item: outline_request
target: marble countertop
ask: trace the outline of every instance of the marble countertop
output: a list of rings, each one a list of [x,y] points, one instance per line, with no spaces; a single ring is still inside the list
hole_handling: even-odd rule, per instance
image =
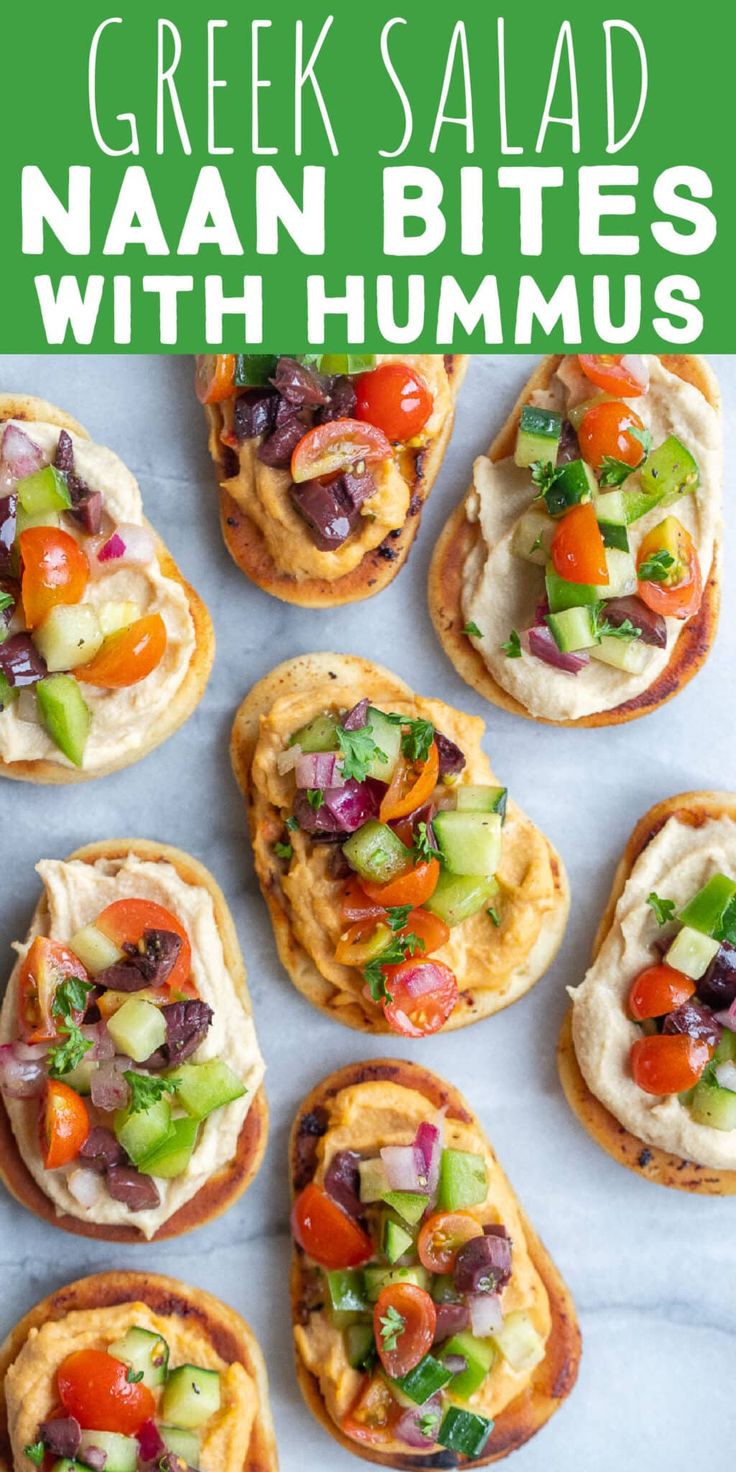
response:
[[[620,851],[637,817],[657,799],[688,789],[735,787],[733,738],[736,587],[727,581],[718,643],[707,667],[676,701],[641,722],[607,730],[566,730],[540,727],[487,706],[461,682],[437,645],[426,607],[426,576],[433,540],[467,484],[473,457],[484,450],[515,399],[533,362],[523,357],[476,358],[461,395],[456,431],[407,567],[378,599],[334,612],[291,609],[253,588],[232,564],[220,539],[214,483],[201,412],[191,392],[191,363],[179,357],[0,357],[0,388],[35,393],[63,406],[126,460],[140,480],[147,512],[212,611],[219,646],[213,676],[196,715],[172,739],[138,765],[86,787],[46,788],[0,783],[0,821],[6,844],[6,865],[0,892],[0,948],[9,972],[11,941],[24,934],[39,891],[33,865],[43,856],[63,856],[83,842],[123,835],[157,838],[190,850],[212,870],[230,901],[245,953],[260,1039],[267,1063],[272,1132],[265,1164],[250,1192],[217,1223],[170,1244],[122,1248],[54,1232],[0,1192],[0,1336],[38,1299],[65,1281],[95,1270],[122,1267],[168,1272],[222,1296],[251,1322],[266,1353],[282,1465],[350,1472],[357,1464],[318,1428],[302,1403],[292,1368],[289,1313],[284,1287],[289,1253],[285,1172],[288,1129],[299,1100],[322,1074],[351,1059],[392,1053],[419,1060],[461,1086],[485,1127],[529,1215],[572,1288],[582,1323],[584,1351],[579,1384],[559,1414],[512,1462],[520,1472],[618,1471],[623,1466],[670,1472],[722,1459],[726,1427],[733,1422],[736,1303],[733,1202],[692,1198],[645,1183],[611,1162],[579,1127],[564,1103],[555,1066],[555,1041],[566,1003],[565,987],[581,979]],[[510,1010],[474,1027],[416,1045],[363,1037],[317,1015],[291,985],[277,961],[268,918],[254,879],[242,807],[228,764],[227,745],[233,711],[251,684],[280,659],[314,649],[337,649],[389,661],[414,687],[488,718],[486,747],[497,773],[561,851],[570,873],[574,901],[569,928],[557,961],[536,988]],[[721,380],[727,424],[736,411],[736,356],[712,360]],[[732,468],[726,486],[727,505],[735,488]]]

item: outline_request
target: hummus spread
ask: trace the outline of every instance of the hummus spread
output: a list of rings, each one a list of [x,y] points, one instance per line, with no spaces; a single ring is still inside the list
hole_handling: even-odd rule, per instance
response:
[[[583,983],[571,993],[573,1004],[573,1034],[576,1057],[589,1089],[630,1132],[644,1142],[712,1169],[736,1170],[736,1131],[723,1131],[696,1122],[676,1094],[659,1098],[645,1093],[634,1082],[629,1065],[629,1052],[642,1031],[627,1015],[626,999],[635,975],[657,959],[653,947],[661,932],[646,899],[652,890],[682,906],[716,873],[736,874],[736,824],[729,818],[710,819],[696,829],[672,816],[648,844],[635,863],[616,908],[613,924]]]
[[[8,1370],[5,1383],[8,1425],[14,1459],[13,1472],[27,1472],[29,1464],[22,1449],[36,1441],[39,1424],[52,1415],[59,1401],[56,1392],[56,1372],[67,1356],[77,1351],[91,1349],[104,1351],[135,1325],[161,1335],[169,1344],[171,1368],[190,1363],[220,1373],[221,1409],[202,1429],[200,1462],[201,1472],[240,1472],[258,1407],[256,1386],[241,1363],[228,1364],[217,1354],[209,1338],[198,1326],[194,1316],[158,1315],[143,1302],[122,1304],[102,1309],[73,1311],[61,1319],[32,1329],[21,1351]]]
[[[512,549],[513,527],[534,499],[529,470],[517,468],[511,456],[495,463],[483,455],[475,462],[473,487],[466,503],[467,520],[477,522],[482,536],[465,565],[462,595],[463,616],[481,630],[483,636],[472,640],[497,683],[534,715],[555,720],[573,720],[615,707],[639,695],[656,681],[669,663],[683,621],[667,617],[667,648],[652,648],[645,670],[632,675],[594,659],[576,676],[554,668],[525,652],[521,658],[508,659],[501,648],[513,628],[520,632],[530,626],[543,591],[542,569],[515,554]],[[655,355],[647,358],[651,383],[647,394],[627,402],[650,430],[654,447],[673,434],[692,452],[701,472],[698,492],[681,497],[671,509],[695,540],[705,584],[713,561],[715,543],[721,539],[721,504],[722,451],[719,416],[696,387],[673,375]],[[564,359],[549,389],[532,395],[534,404],[564,413],[583,399],[593,397],[595,389],[569,361]],[[659,506],[628,527],[633,556],[647,533],[669,513]],[[640,476],[635,470],[626,482],[627,489],[639,487]]]
[[[402,472],[399,451],[396,458],[372,468],[377,490],[361,507],[362,523],[341,547],[333,551],[324,551],[315,546],[303,521],[287,494],[292,481],[288,471],[268,467],[257,457],[258,440],[248,440],[239,445],[240,469],[238,475],[222,483],[225,489],[258,527],[274,562],[297,579],[317,577],[335,580],[352,571],[367,553],[379,546],[390,532],[403,526],[409,511],[412,488]],[[420,449],[438,436],[453,410],[452,394],[442,355],[379,355],[375,362],[398,361],[413,367],[423,378],[434,399],[433,412],[412,448]]]
[[[20,965],[35,935],[44,934],[65,943],[81,927],[93,921],[103,908],[115,900],[138,897],[160,904],[176,915],[187,931],[192,950],[192,976],[201,997],[214,1011],[212,1026],[190,1061],[201,1062],[216,1057],[223,1059],[246,1085],[247,1094],[219,1109],[203,1121],[196,1146],[185,1174],[171,1179],[156,1178],[161,1200],[158,1208],[131,1213],[126,1205],[102,1193],[92,1208],[82,1207],[68,1188],[68,1178],[75,1165],[52,1171],[45,1170],[37,1147],[38,1100],[3,1099],[20,1153],[33,1178],[54,1204],[58,1213],[101,1224],[135,1225],[147,1239],[206,1184],[207,1180],[235,1156],[241,1128],[265,1073],[252,1017],[244,1011],[227,969],[211,896],[205,888],[184,882],[170,863],[145,861],[129,854],[124,860],[73,861],[45,860],[36,866],[45,888],[37,922],[24,943],[15,946],[20,956],[11,976],[0,1015],[0,1042],[7,1042],[17,1036],[17,1002]]]
[[[262,719],[250,776],[257,823],[255,850],[261,883],[268,885],[273,868],[273,842],[282,836],[283,825],[293,806],[294,773],[279,774],[277,760],[294,732],[325,709],[328,692],[330,709],[348,710],[367,695],[377,708],[428,720],[459,746],[467,759],[460,782],[486,785],[494,780],[481,744],[484,723],[436,700],[416,696],[397,700],[391,690],[383,692],[379,681],[368,691],[363,676],[346,677],[329,690],[294,691],[278,699]],[[547,840],[510,800],[503,830],[502,860],[498,871],[500,927],[495,927],[483,909],[453,928],[448,943],[432,955],[455,972],[460,990],[488,988],[502,996],[514,983],[514,971],[529,957],[556,902],[555,880]],[[336,962],[333,955],[342,930],[338,903],[344,881],[333,875],[332,845],[315,842],[298,828],[288,834],[294,854],[280,882],[293,934],[324,977],[338,989],[332,1004],[361,1002],[372,1019],[377,1008],[363,996],[364,983],[361,971]]]
[[[97,606],[110,601],[134,601],[141,617],[159,612],[165,623],[168,637],[166,650],[157,668],[138,684],[123,689],[105,690],[86,683],[81,687],[92,717],[83,763],[85,771],[93,770],[145,747],[184,679],[195,651],[195,634],[185,588],[162,573],[157,558],[145,566],[126,566],[89,582],[82,601]],[[72,434],[76,470],[91,488],[102,492],[107,522],[141,524],[144,520],[140,489],[134,475],[112,451]],[[37,722],[21,717],[16,701],[0,714],[0,758],[4,761],[48,760],[72,768],[72,764]],[[38,422],[17,424],[53,460],[59,437],[59,426]],[[83,536],[68,517],[63,529],[83,544]]]
[[[319,1145],[315,1183],[321,1184],[332,1157],[341,1150],[355,1150],[367,1158],[376,1155],[384,1146],[412,1144],[420,1123],[434,1121],[437,1109],[421,1093],[400,1085],[383,1082],[368,1082],[345,1088],[330,1102],[330,1126]],[[548,1294],[530,1257],[518,1203],[484,1137],[471,1125],[447,1118],[445,1126],[445,1146],[482,1155],[488,1171],[488,1193],[485,1201],[471,1210],[482,1224],[501,1223],[507,1228],[513,1244],[513,1276],[503,1292],[504,1315],[521,1309],[528,1315],[538,1333],[546,1340],[550,1334],[551,1322]],[[358,1397],[364,1377],[349,1365],[343,1335],[322,1311],[313,1311],[306,1326],[294,1326],[297,1351],[310,1372],[316,1376],[330,1416],[339,1423]],[[506,1406],[524,1391],[533,1372],[516,1372],[500,1355],[481,1387],[468,1401],[456,1402],[485,1417],[495,1419]],[[443,1393],[452,1400],[449,1386]]]

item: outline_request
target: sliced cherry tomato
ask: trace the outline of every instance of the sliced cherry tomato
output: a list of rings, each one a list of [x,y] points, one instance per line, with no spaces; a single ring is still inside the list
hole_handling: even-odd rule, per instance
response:
[[[447,1021],[455,1006],[458,996],[457,980],[452,970],[441,962],[422,959],[410,959],[396,966],[383,968],[390,999],[385,999],[382,1004],[385,1018],[392,1030],[406,1037],[420,1038],[438,1032]]]
[[[378,957],[391,941],[393,933],[388,925],[372,919],[356,922],[341,935],[335,951],[335,960],[341,964],[358,967]]]
[[[373,1256],[373,1244],[367,1235],[322,1188],[312,1182],[297,1196],[292,1212],[292,1232],[297,1242],[309,1257],[330,1271],[359,1266]]]
[[[423,944],[421,955],[428,955],[440,949],[447,944],[450,938],[450,929],[440,917],[422,908],[414,908],[408,915],[406,924],[398,933],[399,937],[406,935],[415,935]]]
[[[204,404],[219,403],[233,395],[235,390],[234,379],[236,360],[235,355],[196,355],[195,390],[200,402]]]
[[[342,889],[340,899],[340,919],[344,925],[366,922],[371,919],[380,919],[385,913],[385,906],[368,896],[357,876],[351,876],[345,882]]]
[[[390,784],[382,800],[379,815],[382,822],[386,823],[406,816],[422,806],[432,795],[439,779],[439,755],[437,743],[433,741],[425,761],[417,763],[400,756]]]
[[[408,1283],[395,1283],[387,1286],[380,1291],[374,1310],[374,1330],[379,1359],[390,1378],[399,1378],[414,1368],[432,1347],[437,1319],[435,1304],[427,1291],[414,1284]]]
[[[681,972],[663,963],[645,968],[635,979],[629,993],[628,1004],[630,1016],[636,1020],[661,1017],[676,1009],[696,992],[695,982]]]
[[[420,1262],[431,1273],[447,1274],[453,1271],[459,1251],[468,1241],[483,1234],[483,1227],[468,1211],[435,1213],[423,1224],[418,1237],[417,1248]]]
[[[89,1348],[76,1351],[64,1359],[57,1372],[57,1384],[61,1402],[67,1414],[76,1418],[82,1428],[135,1436],[145,1421],[155,1416],[156,1404],[152,1391],[142,1383],[128,1380],[129,1366],[105,1351]]]
[[[392,1433],[402,1414],[402,1409],[392,1395],[384,1379],[376,1374],[369,1378],[365,1377],[358,1399],[342,1423],[342,1431],[350,1438],[371,1445],[381,1445],[392,1439]]]
[[[640,546],[637,557],[637,567],[639,574],[638,595],[652,610],[665,616],[687,619],[697,613],[702,600],[702,574],[697,549],[688,531],[676,517],[668,516],[645,536]],[[661,575],[655,578],[641,577],[641,572],[647,570],[646,564]]]
[[[364,888],[370,899],[381,903],[384,908],[409,904],[415,907],[423,905],[432,895],[439,879],[440,867],[438,859],[432,858],[427,861],[421,861],[415,867],[386,884],[380,885],[364,881]]]
[[[421,432],[431,415],[434,404],[433,396],[418,373],[407,364],[389,362],[359,376],[356,386],[357,399],[356,418],[380,428],[390,441],[405,443]]]
[[[352,470],[360,464],[378,464],[392,457],[392,445],[381,430],[370,424],[365,424],[356,419],[339,419],[319,426],[305,434],[294,451],[291,463],[291,476],[295,483],[322,478]]]
[[[25,1041],[33,1044],[52,1040],[58,1036],[58,1021],[53,1014],[53,1003],[58,987],[63,980],[72,976],[87,980],[87,971],[74,953],[62,944],[47,937],[36,936],[22,962],[19,978],[19,1007],[21,1032]],[[74,1022],[81,1023],[84,1013],[75,1011],[70,1015]]]
[[[76,1158],[90,1131],[90,1121],[84,1099],[67,1085],[57,1080],[48,1080],[39,1125],[42,1158],[45,1169],[52,1170],[68,1164]]]
[[[154,902],[136,898],[116,900],[99,914],[94,923],[111,940],[121,949],[128,945],[138,946],[146,930],[169,930],[181,938],[182,944],[175,963],[167,979],[166,985],[170,990],[184,991],[190,982],[192,953],[188,934],[179,919],[166,908]]]
[[[559,576],[576,583],[605,585],[609,580],[603,539],[592,503],[585,503],[574,507],[563,516],[553,536],[551,547],[551,555],[554,567]]]
[[[85,553],[69,533],[53,527],[33,527],[21,533],[19,541],[22,564],[21,594],[25,621],[30,629],[35,628],[43,619],[52,607],[58,604],[77,604],[82,598],[89,580],[89,564]]]
[[[630,1058],[633,1077],[639,1088],[651,1095],[663,1095],[684,1092],[696,1084],[711,1057],[714,1050],[712,1046],[701,1039],[696,1039],[687,1035],[662,1033],[639,1039],[632,1045]]]
[[[167,647],[167,632],[163,619],[158,612],[143,617],[106,638],[98,652],[89,663],[77,667],[73,673],[80,680],[106,689],[125,688],[138,683],[149,675],[159,664]]]
[[[648,385],[638,377],[633,367],[625,362],[626,355],[593,355],[579,354],[578,359],[581,368],[590,381],[605,392],[634,397],[639,396],[646,392]]]
[[[609,456],[633,467],[638,466],[645,456],[644,443],[631,433],[631,429],[644,430],[643,422],[635,412],[622,403],[611,401],[603,401],[590,407],[584,415],[578,429],[578,438],[583,458],[597,470],[601,469],[605,457]]]

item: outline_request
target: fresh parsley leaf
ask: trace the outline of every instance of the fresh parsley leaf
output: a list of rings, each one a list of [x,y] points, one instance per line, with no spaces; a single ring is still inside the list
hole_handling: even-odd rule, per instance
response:
[[[462,632],[465,635],[479,638],[483,637],[482,632],[474,621],[470,621],[463,627]]]
[[[660,898],[653,890],[648,896],[646,902],[648,906],[652,909],[660,926],[663,926],[673,919],[676,909],[676,903],[672,900]]]
[[[612,456],[603,456],[600,478],[600,486],[605,487],[615,487],[619,486],[632,474],[634,467]]]
[[[60,1028],[62,1040],[49,1048],[47,1055],[48,1072],[51,1077],[57,1078],[74,1070],[81,1062],[93,1045],[91,1040],[86,1039],[80,1029],[75,1023],[69,1021]]]
[[[24,1455],[37,1467],[42,1467],[45,1457],[45,1444],[40,1440],[35,1443],[24,1446]]]
[[[131,1070],[126,1070],[123,1075],[130,1088],[130,1096],[129,1112],[132,1114],[145,1111],[160,1100],[164,1094],[175,1092],[177,1085],[172,1080],[157,1076],[141,1074]]]
[[[6,592],[0,591],[0,612],[14,604],[15,600],[11,594]]]
[[[384,1350],[392,1351],[396,1349],[398,1340],[406,1326],[406,1319],[390,1304],[386,1313],[380,1319],[380,1332]]]
[[[644,426],[641,430],[637,427],[631,426],[627,428],[627,433],[641,444],[644,450],[644,458],[649,454],[651,447],[651,433],[649,429]],[[643,459],[640,463],[639,469],[643,463]]]
[[[422,1435],[428,1440],[433,1441],[435,1438],[435,1433],[439,1423],[440,1418],[438,1413],[434,1411],[423,1412],[419,1419],[418,1427]]]
[[[298,820],[293,815],[286,819],[285,827],[289,831],[296,831],[299,827]]]
[[[495,927],[500,927],[501,921],[495,906],[489,906],[487,909],[487,913],[491,919]]]
[[[442,855],[432,842],[428,830],[428,825],[425,820],[418,823],[414,836],[414,854],[419,862],[429,862],[433,857],[441,861]]]
[[[634,625],[630,618],[625,618],[620,625],[612,625],[605,616],[605,604],[599,604],[595,610],[595,627],[598,635],[612,638],[627,639],[635,639],[640,637],[642,632],[641,628]]]
[[[365,966],[363,974],[370,991],[371,996],[374,1001],[392,1000],[392,996],[387,986],[387,980],[383,968],[387,966],[398,965],[411,956],[425,949],[425,942],[411,931],[400,935],[396,934],[382,952]]]
[[[376,758],[383,761],[387,760],[386,754],[378,747],[372,735],[373,727],[369,724],[362,728],[348,731],[341,726],[336,727],[337,742],[342,754],[342,771],[345,778],[361,782],[365,780],[371,762]]]
[[[363,975],[373,1002],[392,1001],[392,994],[387,987],[387,979],[381,967],[386,963],[384,954],[369,962],[364,968]]]
[[[287,860],[291,859],[293,855],[293,845],[279,841],[274,843],[273,850],[277,857]]]
[[[404,928],[407,922],[408,916],[412,908],[409,904],[402,906],[389,907],[386,912],[389,925],[392,931],[398,931]]]
[[[675,564],[676,559],[670,552],[663,548],[646,558],[639,566],[637,575],[640,580],[660,582],[665,581]]]
[[[537,498],[545,496],[559,477],[559,471],[549,462],[538,460],[530,466],[532,482],[537,489]]]
[[[322,806],[324,798],[324,789],[307,789],[307,800],[311,807],[316,811]]]
[[[513,629],[510,632],[508,640],[501,644],[501,648],[507,658],[518,658],[522,657],[522,651],[520,637],[517,631]]]
[[[391,711],[386,718],[394,725],[400,725],[404,728],[402,738],[402,753],[411,761],[422,762],[426,760],[435,737],[435,729],[432,723],[421,718],[410,718]]]
[[[126,1378],[127,1382],[131,1384],[139,1383],[143,1378],[144,1373],[143,1370],[135,1372],[131,1364],[127,1369]]]
[[[63,980],[56,989],[52,1004],[52,1015],[68,1020],[76,1012],[84,1014],[87,1004],[88,994],[93,988],[93,984],[86,981],[80,977],[72,976]]]

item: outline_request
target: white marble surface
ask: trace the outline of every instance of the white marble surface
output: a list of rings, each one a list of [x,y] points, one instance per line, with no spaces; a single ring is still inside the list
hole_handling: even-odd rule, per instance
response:
[[[408,566],[377,600],[333,613],[292,609],[255,590],[237,571],[222,546],[201,412],[191,392],[191,363],[178,358],[74,358],[0,358],[0,389],[32,392],[64,406],[125,458],[141,481],[147,511],[212,609],[219,644],[214,674],[197,714],[167,744],[135,767],[89,786],[52,789],[0,784],[0,819],[5,861],[0,896],[0,954],[10,970],[9,944],[24,931],[38,894],[33,864],[44,855],[62,856],[84,841],[131,834],[161,839],[191,850],[211,868],[231,902],[247,961],[259,1032],[267,1062],[272,1132],[265,1166],[247,1196],[216,1224],[170,1245],[119,1248],[57,1233],[0,1195],[0,1335],[43,1294],[79,1274],[117,1266],[167,1271],[222,1295],[252,1323],[266,1352],[283,1469],[323,1467],[342,1472],[358,1465],[320,1431],[303,1406],[293,1375],[285,1281],[288,1253],[285,1157],[289,1123],[300,1098],[320,1075],[350,1059],[384,1054],[386,1041],[366,1039],[314,1014],[281,971],[252,870],[240,801],[226,757],[233,710],[251,683],[287,654],[334,648],[389,660],[413,686],[488,717],[487,748],[498,774],[561,850],[570,871],[574,899],[569,930],[556,964],[533,992],[509,1011],[463,1032],[392,1050],[422,1061],[461,1086],[480,1115],[525,1206],[573,1289],[582,1322],[584,1354],[579,1385],[557,1418],[513,1460],[520,1472],[566,1472],[586,1466],[605,1472],[633,1466],[664,1472],[722,1462],[734,1424],[736,1281],[733,1202],[695,1199],[639,1181],[603,1155],[568,1113],[555,1072],[554,1043],[565,1006],[565,985],[581,978],[619,852],[635,820],[654,800],[687,789],[735,786],[733,733],[736,589],[727,580],[719,641],[706,669],[675,702],[639,723],[597,732],[542,728],[489,708],[461,682],[439,649],[426,610],[426,573],[434,537],[467,483],[472,457],[486,446],[524,382],[531,359],[477,358],[462,393],[455,435]],[[736,404],[736,357],[716,359],[731,428]],[[732,471],[725,491],[728,505],[735,490]]]

